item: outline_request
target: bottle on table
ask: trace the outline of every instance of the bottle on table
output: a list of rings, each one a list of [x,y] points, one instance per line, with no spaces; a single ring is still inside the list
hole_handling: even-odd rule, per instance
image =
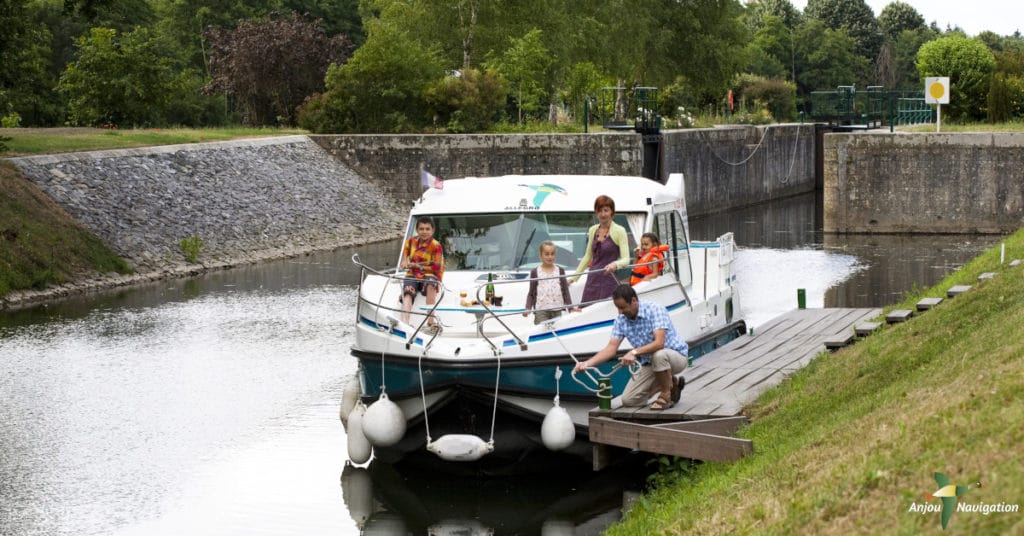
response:
[[[489,304],[493,302],[494,294],[495,294],[493,282],[493,274],[489,272],[488,277],[488,282],[485,288],[485,299]]]

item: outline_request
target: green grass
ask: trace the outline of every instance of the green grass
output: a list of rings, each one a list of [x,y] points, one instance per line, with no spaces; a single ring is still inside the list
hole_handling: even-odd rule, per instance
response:
[[[941,128],[941,132],[948,133],[971,133],[1014,132],[1024,132],[1024,122],[1010,122],[993,124],[989,123],[966,123],[962,124],[954,123],[948,123],[943,121]],[[936,124],[928,124],[926,125],[902,126],[895,129],[902,132],[936,132]]]
[[[100,240],[77,224],[71,217],[24,177],[9,163],[0,161],[0,297],[18,289],[39,289],[91,274],[112,272],[127,273],[131,271],[126,262],[108,249]]]
[[[180,128],[166,129],[112,129],[108,130],[88,128],[48,129],[1,129],[0,135],[10,138],[5,144],[8,150],[2,156],[18,156],[96,150],[130,148],[135,147],[193,143],[257,137],[305,134],[304,130],[293,129],[239,128],[217,128],[195,129]]]
[[[923,296],[945,297],[945,289],[954,284],[974,284],[974,289],[902,324],[887,327],[852,346],[832,354],[824,354],[746,410],[753,422],[739,434],[754,441],[755,454],[734,464],[706,463],[673,479],[645,495],[609,534],[935,534],[942,533],[938,514],[908,513],[911,503],[925,503],[925,494],[936,489],[933,472],[944,472],[954,484],[984,483],[960,499],[963,503],[1024,504],[1024,337],[1024,267],[999,266],[999,247],[989,250],[936,286],[916,293],[891,308],[911,308]],[[1017,513],[954,513],[948,527],[949,534],[1024,534],[1024,511]],[[1006,239],[1007,260],[1024,257],[1023,229]],[[977,275],[988,270],[1001,272],[995,279],[978,283]]]

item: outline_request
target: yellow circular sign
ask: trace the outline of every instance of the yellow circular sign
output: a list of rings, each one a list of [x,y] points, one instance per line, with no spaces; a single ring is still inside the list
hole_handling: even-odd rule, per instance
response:
[[[945,88],[943,84],[939,81],[935,81],[930,85],[929,89],[929,93],[932,98],[938,100],[942,99],[945,93]]]

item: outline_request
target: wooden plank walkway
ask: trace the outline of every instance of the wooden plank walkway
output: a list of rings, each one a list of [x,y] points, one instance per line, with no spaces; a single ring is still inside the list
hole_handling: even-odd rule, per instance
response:
[[[782,382],[785,378],[806,365],[821,352],[826,350],[825,341],[853,332],[855,325],[879,316],[883,310],[879,308],[830,308],[795,310],[780,316],[757,328],[754,336],[745,335],[699,358],[694,365],[682,373],[687,382],[680,402],[670,409],[655,412],[646,408],[629,408],[615,407],[610,411],[593,410],[590,415],[643,422],[691,420],[735,416],[740,415],[744,406],[752,402],[764,391]]]

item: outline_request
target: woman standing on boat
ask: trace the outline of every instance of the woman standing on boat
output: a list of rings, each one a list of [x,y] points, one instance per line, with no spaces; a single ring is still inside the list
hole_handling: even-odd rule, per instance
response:
[[[628,242],[626,229],[613,221],[615,210],[614,200],[606,195],[600,195],[595,199],[594,208],[598,223],[588,229],[588,240],[585,254],[576,270],[579,273],[590,269],[583,292],[582,299],[583,304],[609,298],[619,283],[615,275],[615,271],[629,264]],[[592,271],[604,269],[600,272]]]

